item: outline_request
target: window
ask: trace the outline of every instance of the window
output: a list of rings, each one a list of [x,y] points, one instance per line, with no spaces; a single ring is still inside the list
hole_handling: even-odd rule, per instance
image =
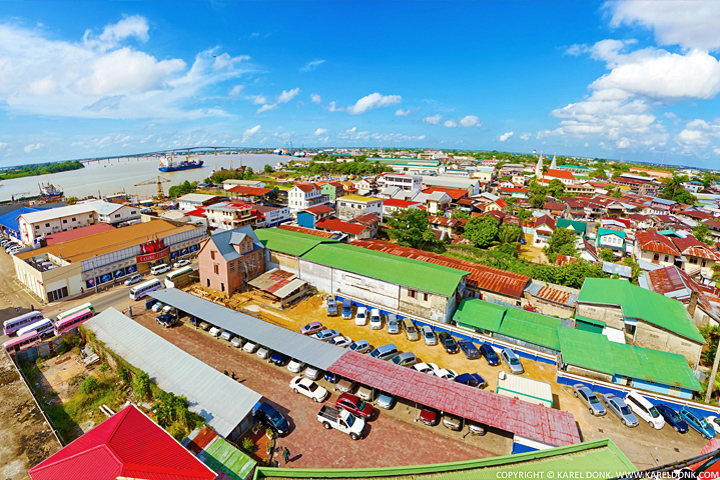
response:
[[[115,214],[114,216],[115,218],[119,218],[122,216],[119,214]]]
[[[210,280],[208,277],[207,282],[207,287],[210,287]]]
[[[415,291],[411,289],[408,289],[408,296],[411,298],[415,298]]]
[[[228,265],[230,273],[235,271],[235,264],[234,262],[230,262]]]
[[[135,215],[136,213],[135,209],[134,211],[133,209],[131,212],[131,215]]]
[[[36,225],[33,227],[37,230],[39,230],[40,226],[38,225]]]
[[[669,255],[665,255],[664,257],[664,261],[667,262],[669,261]]]
[[[215,252],[216,251],[212,250],[210,252],[211,259],[214,260],[215,260]]]
[[[63,219],[63,223],[66,224],[67,223],[67,219]]]
[[[221,291],[223,292],[225,291],[225,287],[224,283],[221,283]]]
[[[427,302],[429,297],[427,293],[424,293],[424,301],[426,301]]]
[[[219,266],[218,264],[214,264],[213,266],[214,274],[219,275]]]
[[[50,227],[50,224],[49,223],[45,223],[45,227]]]
[[[696,264],[698,263],[698,259],[694,257],[690,257],[689,260],[690,263],[692,264]]]
[[[92,213],[88,215],[88,218],[92,218],[93,217]]]

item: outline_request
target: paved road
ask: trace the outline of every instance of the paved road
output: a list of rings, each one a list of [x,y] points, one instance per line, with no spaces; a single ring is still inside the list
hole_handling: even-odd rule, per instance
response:
[[[289,465],[293,467],[316,468],[323,467],[348,468],[396,466],[468,460],[496,455],[458,440],[431,433],[430,427],[398,420],[383,412],[370,423],[370,434],[358,441],[353,441],[346,435],[336,430],[326,431],[316,418],[319,405],[304,396],[293,394],[288,385],[292,375],[286,369],[274,367],[256,356],[233,348],[226,341],[210,337],[207,333],[185,326],[164,329],[156,324],[153,315],[147,314],[134,318],[141,324],[207,364],[221,371],[235,372],[246,386],[260,393],[280,408],[281,412],[289,417],[293,430],[288,436],[278,440],[279,448],[288,447],[294,460]],[[333,403],[338,395],[334,395],[325,404]],[[445,428],[437,425],[436,430]]]

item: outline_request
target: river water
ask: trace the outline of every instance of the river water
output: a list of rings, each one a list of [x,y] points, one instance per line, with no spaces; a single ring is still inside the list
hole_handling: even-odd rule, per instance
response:
[[[179,184],[185,181],[201,181],[210,176],[213,169],[226,168],[238,168],[242,165],[250,167],[256,172],[261,172],[266,163],[274,167],[279,162],[286,162],[291,157],[268,154],[232,154],[200,155],[205,165],[201,168],[166,173],[158,172],[159,159],[154,158],[128,159],[116,159],[104,160],[100,163],[93,162],[80,170],[62,172],[54,174],[5,180],[0,180],[0,200],[9,200],[13,197],[32,196],[40,194],[38,183],[50,183],[63,190],[66,197],[74,196],[80,198],[92,195],[97,197],[122,192],[138,195],[142,198],[153,196],[157,191],[156,184],[140,186],[134,186],[147,180],[156,180],[158,174],[171,182],[162,184],[166,195],[170,186]],[[180,156],[175,160],[182,160]]]

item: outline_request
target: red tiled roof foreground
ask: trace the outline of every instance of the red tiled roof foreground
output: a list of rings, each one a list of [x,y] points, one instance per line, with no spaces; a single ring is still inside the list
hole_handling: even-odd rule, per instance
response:
[[[354,381],[428,407],[434,408],[473,421],[555,446],[571,445],[580,442],[579,432],[572,414],[568,412],[549,408],[449,381],[351,351],[347,351],[333,364],[329,367],[329,371]]]
[[[62,479],[85,480],[114,480],[118,477],[171,480],[211,480],[216,478],[216,474],[179,443],[168,433],[134,406],[130,405],[31,469],[28,473],[32,480],[53,480]]]
[[[514,297],[521,298],[525,287],[530,280],[530,277],[494,268],[471,262],[408,247],[401,246],[380,240],[355,240],[349,243],[356,246],[435,264],[470,272],[466,279],[467,284],[480,289],[496,292]]]

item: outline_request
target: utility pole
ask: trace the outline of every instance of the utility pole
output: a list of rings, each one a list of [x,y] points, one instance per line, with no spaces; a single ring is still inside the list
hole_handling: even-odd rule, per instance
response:
[[[712,392],[714,388],[714,384],[720,361],[720,355],[717,354],[720,349],[716,349],[712,370],[709,379],[708,386],[705,399],[705,403],[709,403],[711,398]]]

